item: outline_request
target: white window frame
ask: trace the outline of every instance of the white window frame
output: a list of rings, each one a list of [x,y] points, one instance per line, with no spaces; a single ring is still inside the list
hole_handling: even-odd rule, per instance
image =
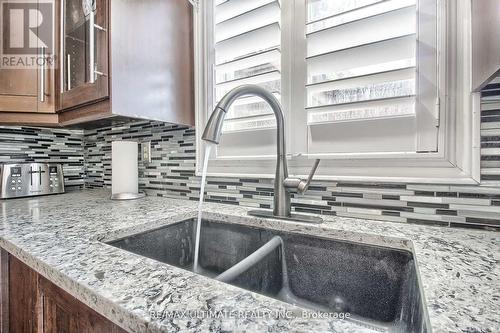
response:
[[[306,176],[314,158],[328,158],[321,161],[315,179],[319,180],[342,181],[428,183],[451,184],[478,184],[480,179],[480,92],[471,92],[471,0],[419,0],[419,5],[437,2],[437,33],[438,65],[437,82],[439,97],[435,102],[439,104],[439,128],[437,152],[381,153],[310,155],[298,156],[299,152],[307,151],[307,126],[296,126],[292,136],[290,123],[301,120],[288,117],[289,110],[306,122],[306,112],[295,112],[289,107],[305,105],[304,85],[296,84],[301,77],[305,82],[305,65],[299,67],[295,62],[304,60],[305,54],[298,55],[296,50],[305,50],[305,46],[287,53],[291,45],[306,42],[297,37],[304,33],[305,25],[292,23],[298,12],[305,15],[306,0],[282,1],[282,103],[286,119],[287,151],[290,155],[289,162],[290,175]],[[213,64],[214,54],[210,47],[213,26],[208,15],[212,1],[200,1],[200,6],[194,13],[195,85],[196,139],[197,144],[196,171],[199,176],[204,153],[201,136],[211,110],[212,90],[214,68]],[[274,178],[275,156],[273,152],[266,156],[244,156],[236,158],[216,158],[211,156],[208,171],[209,176],[254,178]],[[293,80],[290,76],[292,65],[295,70]],[[305,21],[305,17],[298,18]]]

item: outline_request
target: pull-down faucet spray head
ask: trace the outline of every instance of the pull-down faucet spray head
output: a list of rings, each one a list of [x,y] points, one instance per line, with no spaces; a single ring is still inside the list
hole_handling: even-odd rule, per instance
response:
[[[255,85],[243,85],[233,89],[221,98],[211,115],[208,121],[202,136],[202,140],[219,144],[222,131],[223,122],[227,112],[235,100],[242,96],[251,95],[259,96],[268,102],[278,115],[279,119],[278,123],[282,126],[282,112],[279,103],[273,95],[263,88]]]
[[[218,106],[217,106],[212,113],[208,121],[202,136],[202,140],[218,144],[219,144],[222,130],[223,123],[226,113],[226,111]]]

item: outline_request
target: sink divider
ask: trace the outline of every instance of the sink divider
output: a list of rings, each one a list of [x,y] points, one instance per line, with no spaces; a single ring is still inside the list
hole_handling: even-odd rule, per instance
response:
[[[251,254],[236,264],[217,276],[215,279],[222,282],[229,283],[235,280],[239,276],[255,265],[277,248],[281,246],[282,268],[282,272],[283,288],[288,289],[288,279],[283,239],[279,236],[275,236]]]
[[[281,236],[274,236],[270,240],[248,256],[222,273],[215,277],[215,279],[221,282],[230,283],[236,279],[242,274],[262,260],[273,251],[279,247],[281,247],[282,277],[282,287],[278,295],[278,299],[296,305],[306,308],[318,311],[329,312],[328,307],[322,307],[309,301],[300,298],[294,295],[289,286],[289,281],[286,262],[284,242]]]

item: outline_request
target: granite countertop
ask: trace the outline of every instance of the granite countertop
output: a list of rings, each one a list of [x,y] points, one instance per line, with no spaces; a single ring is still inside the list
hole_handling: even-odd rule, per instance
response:
[[[209,310],[222,311],[272,311],[276,309],[297,309],[291,305],[118,249],[102,242],[122,237],[197,216],[197,203],[193,201],[152,197],[134,201],[111,201],[107,190],[86,190],[62,195],[10,200],[1,202],[0,246],[84,303],[130,332],[222,331],[275,332],[301,331],[306,332],[367,332],[364,328],[343,320],[228,316],[223,318],[164,317],[156,314]],[[413,248],[418,266],[430,321],[433,332],[498,332],[500,328],[500,272],[498,265],[500,244],[498,232],[435,227],[336,217],[325,217],[326,222],[320,226],[255,218],[246,215],[247,208],[209,203],[204,206],[204,217],[287,231],[301,232],[372,244]]]

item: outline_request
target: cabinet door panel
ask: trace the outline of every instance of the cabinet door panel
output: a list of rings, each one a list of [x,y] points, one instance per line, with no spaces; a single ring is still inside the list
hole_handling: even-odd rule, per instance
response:
[[[38,68],[29,67],[11,68],[6,68],[0,69],[0,112],[24,112],[33,113],[37,112],[48,113],[54,113],[58,96],[56,94],[56,83],[55,79],[57,70],[57,66],[49,66],[50,62],[48,59],[57,60],[58,41],[54,39],[54,47],[40,49],[43,45],[37,37],[38,54],[30,54],[26,56],[32,57],[37,56],[36,63],[41,64],[42,56],[45,56],[47,60]],[[59,12],[55,10],[52,24],[54,28],[54,35],[58,33],[59,29],[56,23]],[[38,15],[36,17],[38,27],[40,27],[42,16]],[[44,34],[37,32],[37,36],[41,36]],[[42,3],[38,2],[39,6]],[[23,55],[20,60],[25,56]]]
[[[77,316],[77,309],[54,289],[52,287],[46,280],[42,279],[40,281],[40,293],[43,304],[42,327],[44,333],[77,333],[78,329],[76,320]]]
[[[31,112],[36,112],[36,105],[37,107],[36,99],[38,95],[38,71],[35,69],[0,69],[0,111],[18,111],[11,101],[15,98],[21,100],[26,97],[32,97],[34,103]],[[6,96],[10,97],[9,104],[5,106],[3,102]],[[3,29],[7,29],[7,20],[3,24]],[[26,105],[20,107],[20,111],[25,111]],[[7,41],[3,40],[3,44]]]
[[[125,333],[123,330],[107,319],[74,298],[73,297],[44,278],[39,276],[40,295],[44,305],[43,312],[43,333]]]
[[[37,108],[38,100],[37,96],[27,96],[5,95],[0,95],[0,112],[27,112],[31,113],[33,112],[37,112]]]
[[[109,96],[108,74],[108,2],[103,0],[94,0],[95,7],[91,6],[93,1],[87,0],[69,0],[64,3],[63,11],[64,15],[62,28],[64,32],[63,49],[63,77],[62,109],[66,109],[100,100]]]
[[[37,281],[37,274],[27,266],[13,256],[9,256],[9,333],[37,333],[38,310]]]
[[[38,96],[38,83],[37,85],[38,75],[37,70],[19,69],[2,69],[0,72],[0,112],[37,112]]]
[[[37,89],[37,71],[32,69],[0,69],[0,94],[3,95],[32,96],[36,97],[38,92]]]
[[[57,304],[54,300],[49,297],[44,297],[43,328],[43,333],[68,333],[77,332],[77,329],[75,321],[72,317],[71,313],[69,313],[67,308],[64,308]]]

